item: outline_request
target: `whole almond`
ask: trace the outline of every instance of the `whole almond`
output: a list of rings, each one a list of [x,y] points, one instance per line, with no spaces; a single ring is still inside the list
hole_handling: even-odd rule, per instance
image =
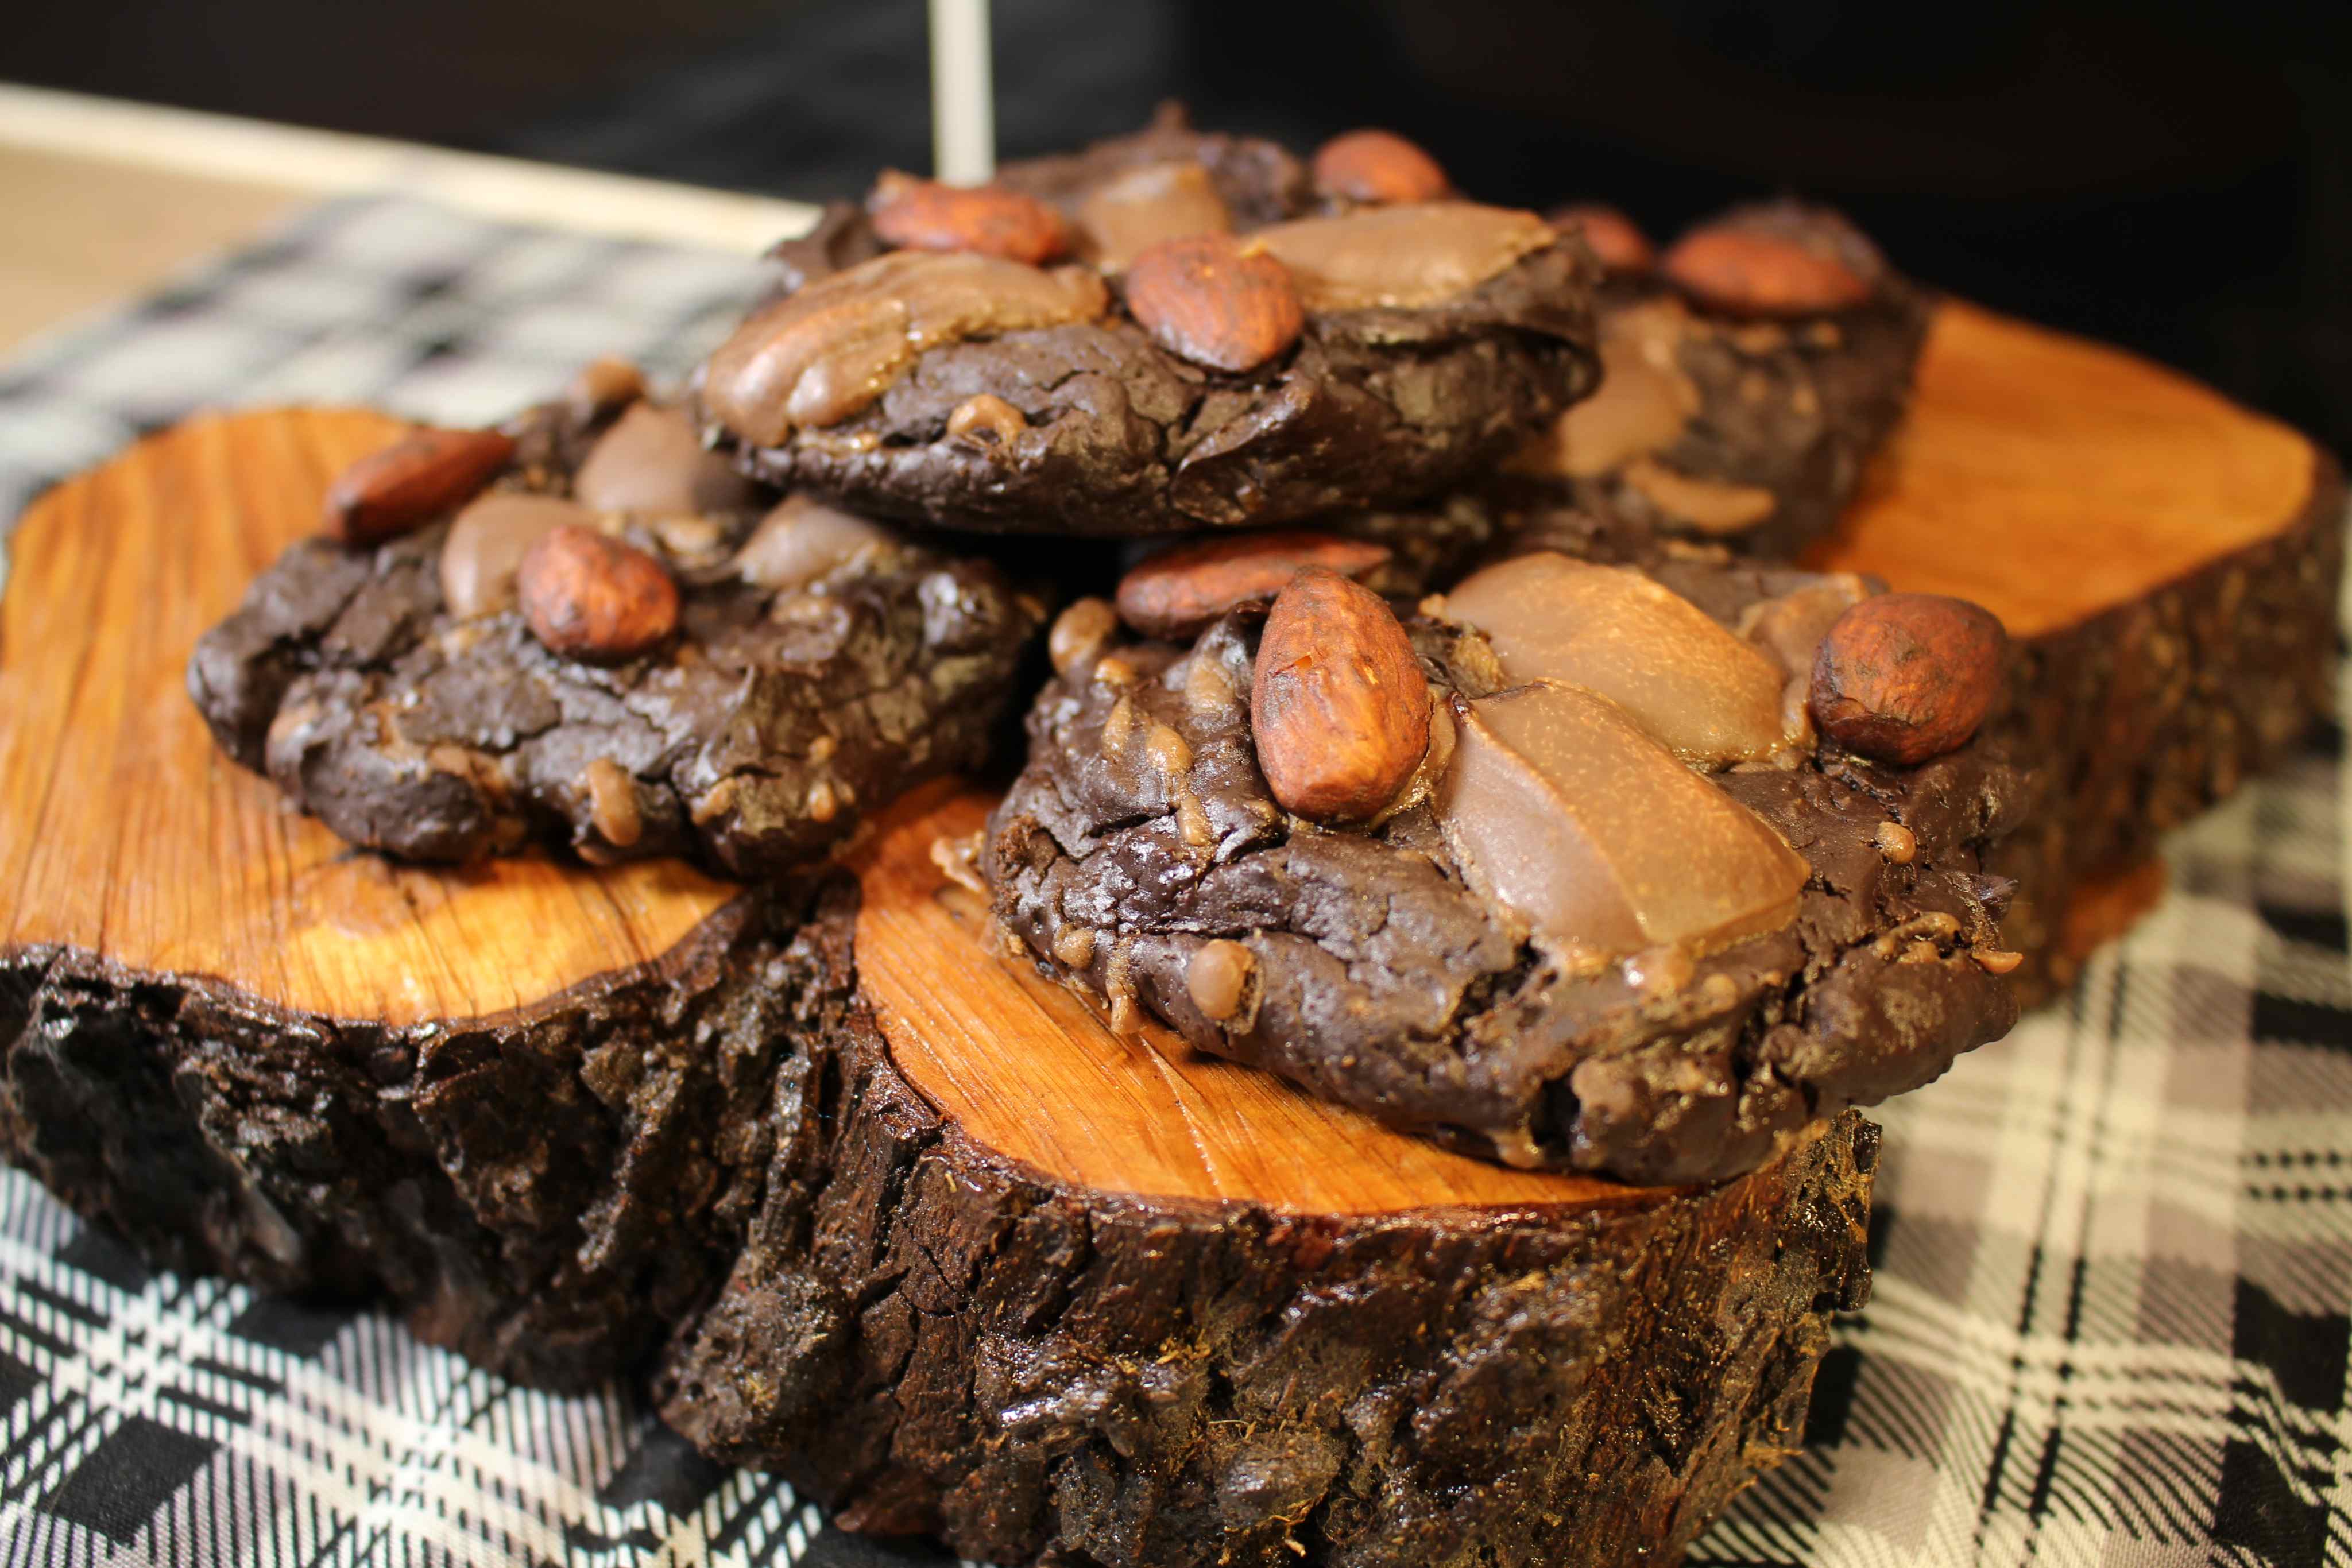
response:
[[[1451,184],[1442,167],[1423,150],[1402,137],[1381,130],[1361,130],[1337,136],[1320,147],[1312,160],[1311,173],[1315,188],[1325,194],[1365,204],[1402,204],[1432,201],[1446,193]]]
[[[473,498],[515,456],[516,442],[497,431],[426,428],[352,463],[331,485],[324,504],[324,526],[330,534],[352,545],[372,545],[403,535]]]
[[[1808,315],[1850,308],[1867,301],[1873,290],[1869,281],[1837,256],[1752,226],[1718,224],[1696,229],[1684,235],[1664,256],[1660,268],[1672,281],[1706,306],[1730,313],[1764,316]]]
[[[1277,531],[1215,539],[1163,550],[1133,568],[1120,580],[1117,592],[1118,613],[1131,628],[1147,636],[1171,640],[1190,638],[1237,604],[1274,598],[1301,568],[1318,565],[1359,581],[1391,559],[1390,549],[1380,544],[1312,531]]]
[[[899,248],[940,251],[970,251],[1036,265],[1060,257],[1071,248],[1069,230],[1055,211],[1027,194],[992,186],[961,187],[919,179],[891,170],[881,176],[868,203],[875,231],[886,242]]]
[[[1979,729],[1999,698],[2008,643],[1999,619],[1978,605],[1960,599],[1917,593],[1886,593],[1864,600],[1839,616],[1821,641],[1811,675],[1810,706],[1822,734],[1841,746],[1892,763],[1916,764],[1960,747]]]
[[[1234,373],[1252,370],[1290,349],[1303,330],[1304,313],[1296,285],[1283,262],[1227,235],[1198,235],[1154,244],[1136,256],[1126,274],[1125,298],[1131,315],[1162,347],[1188,361]]]
[[[1655,247],[1648,237],[1622,211],[1604,204],[1588,203],[1565,205],[1549,213],[1547,217],[1556,229],[1579,233],[1608,273],[1638,274],[1649,272],[1656,263]]]
[[[1307,567],[1296,574],[1274,600],[1261,639],[1253,683],[1252,727],[1260,767],[1277,802],[1299,815],[1325,820],[1360,820],[1375,815],[1410,779],[1429,743],[1428,685],[1404,631],[1383,599],[1327,567]]]
[[[517,591],[526,621],[538,639],[553,653],[588,662],[617,661],[643,653],[667,638],[677,625],[679,607],[677,589],[659,561],[646,552],[586,527],[568,525],[549,531],[524,557],[518,572]]]

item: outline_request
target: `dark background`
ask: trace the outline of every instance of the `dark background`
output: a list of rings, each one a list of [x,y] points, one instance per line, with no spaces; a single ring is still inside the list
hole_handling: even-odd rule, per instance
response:
[[[1270,132],[1304,146],[1357,124],[1383,124],[1421,141],[1474,195],[1538,205],[1585,194],[1612,199],[1662,235],[1727,199],[1784,188],[1844,205],[1912,273],[1990,305],[2133,346],[2315,431],[2340,451],[2352,445],[2352,3],[1916,5],[1877,0],[1671,0],[1559,5],[1529,0],[995,0],[1000,147],[1014,157],[1134,127],[1160,97],[1185,98],[1202,124]],[[306,0],[150,0],[104,8],[46,6],[13,17],[0,73],[45,84],[787,195],[815,197],[861,192],[878,165],[929,168],[925,10],[916,0],[416,1],[400,5]]]

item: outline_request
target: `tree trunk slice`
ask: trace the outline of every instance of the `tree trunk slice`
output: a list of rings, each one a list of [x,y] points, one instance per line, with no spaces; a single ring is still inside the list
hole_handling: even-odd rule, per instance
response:
[[[1950,302],[1939,308],[1922,356],[1912,413],[1867,476],[1863,495],[1837,534],[1809,555],[1809,565],[1879,574],[1897,588],[1971,597],[2000,613],[2017,643],[2009,719],[2049,770],[2054,796],[2037,825],[2006,845],[1998,869],[2020,879],[2021,895],[2003,925],[2008,941],[2030,957],[2018,980],[2033,999],[2070,981],[2086,952],[2084,934],[2120,935],[2112,885],[2153,857],[2158,838],[2278,761],[2330,705],[2345,538],[2345,477],[2333,457],[2294,431],[2131,355]],[[2075,888],[2085,882],[2110,884],[2105,924],[2069,915]]]
[[[931,1530],[974,1553],[1077,1561],[1437,1563],[1484,1545],[1500,1561],[1600,1562],[1677,1548],[1753,1470],[1793,1445],[1829,1312],[1860,1303],[1872,1133],[1849,1114],[1741,1180],[1704,1191],[1643,1191],[1457,1157],[1150,1033],[1113,1038],[1075,997],[1003,962],[931,847],[978,827],[986,796],[938,785],[887,811],[841,869],[786,887],[739,890],[666,862],[594,870],[532,857],[426,872],[353,853],[215,752],[182,686],[186,649],[284,545],[311,529],[328,477],[394,428],[371,413],[301,411],[199,418],[52,492],[22,524],[0,623],[0,1145],[83,1212],[109,1218],[161,1260],[284,1288],[386,1293],[424,1333],[520,1378],[575,1385],[660,1353],[667,1416],[714,1452],[785,1469],[865,1528]],[[2335,470],[2299,438],[2135,361],[1952,305],[1931,338],[1916,410],[1832,561],[1986,601],[2022,633],[2015,718],[2053,747],[2066,785],[2031,859],[2026,936],[2054,953],[2063,891],[2272,756],[2323,695],[2339,539]],[[2071,517],[2067,570],[2018,570]]]

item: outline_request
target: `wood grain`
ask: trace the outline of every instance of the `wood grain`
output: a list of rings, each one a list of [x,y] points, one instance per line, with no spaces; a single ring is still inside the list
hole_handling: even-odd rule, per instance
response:
[[[316,822],[286,810],[272,788],[219,755],[185,691],[184,664],[198,634],[234,607],[250,579],[292,541],[317,529],[321,495],[334,473],[402,428],[383,415],[342,410],[203,416],[148,440],[37,501],[11,539],[12,572],[0,608],[0,950],[54,944],[90,950],[138,971],[215,976],[263,1000],[329,1018],[408,1023],[502,1013],[594,975],[656,958],[735,893],[678,862],[645,862],[601,871],[524,857],[457,871],[403,867],[350,849]]]
[[[404,868],[351,851],[216,753],[184,690],[183,665],[195,636],[233,605],[257,570],[317,524],[319,499],[331,474],[398,427],[356,411],[283,411],[203,417],[144,443],[39,501],[16,535],[0,632],[0,954],[58,945],[136,973],[205,976],[293,1012],[402,1025],[506,1014],[597,975],[643,965],[673,949],[736,891],[671,862],[597,870],[527,857],[461,871]],[[929,856],[932,841],[977,829],[986,798],[940,786],[888,812],[855,856],[868,898],[857,925],[861,981],[908,1080],[978,1139],[1051,1176],[1094,1191],[1258,1202],[1290,1210],[1358,1214],[1455,1205],[1638,1206],[1654,1199],[1575,1177],[1513,1172],[1444,1153],[1244,1070],[1189,1053],[1164,1032],[1117,1039],[1073,996],[993,955],[971,895],[951,886]],[[2285,528],[2312,500],[2315,456],[2293,433],[2130,357],[1952,304],[1932,333],[1914,412],[1829,560],[1987,602],[2022,637],[2052,636]]]
[[[994,801],[989,794],[948,787],[924,789],[885,816],[852,862],[866,892],[856,931],[860,982],[900,1071],[970,1134],[1078,1186],[1154,1196],[1257,1201],[1297,1211],[1350,1214],[1459,1205],[1637,1205],[1651,1195],[1610,1182],[1505,1168],[1391,1132],[1355,1112],[1312,1098],[1273,1075],[1192,1051],[1173,1031],[1149,1024],[1134,1037],[1115,1036],[1076,994],[1040,975],[1024,956],[997,957],[982,895],[949,880],[931,848],[978,832]]]
[[[2000,614],[2013,638],[2037,638],[2065,630],[2275,535],[2303,512],[2319,470],[2318,454],[2306,438],[2196,383],[2126,352],[2010,319],[1959,302],[1946,302],[1930,327],[1909,415],[1866,476],[1864,492],[1837,533],[1808,555],[1809,565],[1874,574],[1901,589],[1970,597]]]

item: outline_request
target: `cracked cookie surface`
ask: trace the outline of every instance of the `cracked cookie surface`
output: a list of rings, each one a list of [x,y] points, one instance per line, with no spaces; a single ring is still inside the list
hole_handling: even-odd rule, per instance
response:
[[[1296,161],[1265,144],[1163,127],[1081,153],[1009,168],[994,191],[1003,201],[1031,204],[1030,219],[1067,223],[1061,250],[1034,264],[992,254],[984,301],[977,266],[951,313],[906,257],[983,253],[946,249],[954,234],[931,235],[936,251],[894,249],[880,237],[896,185],[877,188],[875,214],[835,205],[813,235],[777,247],[782,298],[755,314],[702,370],[696,394],[706,435],[763,481],[814,487],[874,514],[985,530],[1137,536],[1266,524],[1341,508],[1414,501],[1491,465],[1596,384],[1591,301],[1599,269],[1588,250],[1528,215],[1454,200],[1392,205],[1315,202]],[[1127,302],[1127,267],[1149,244],[1204,232],[1234,236],[1251,257],[1272,254],[1297,280],[1305,324],[1293,341],[1242,370],[1190,357]],[[1176,183],[1140,193],[1107,219],[1101,199],[1142,179]],[[1222,329],[1219,302],[1198,305]],[[975,221],[972,246],[992,243]]]
[[[1109,642],[1072,661],[1030,712],[1031,760],[992,820],[982,859],[997,917],[1043,967],[1103,999],[1116,1026],[1156,1015],[1198,1048],[1278,1071],[1313,1092],[1486,1156],[1663,1184],[1717,1179],[1751,1167],[1815,1118],[1919,1086],[2015,1021],[1998,923],[2007,886],[1983,871],[1984,857],[2031,809],[2034,780],[1991,735],[1916,768],[1889,767],[1803,737],[1801,751],[1722,771],[1672,770],[1748,813],[1799,861],[1754,933],[1727,925],[1709,941],[1581,951],[1550,938],[1539,905],[1471,863],[1439,787],[1449,768],[1433,745],[1426,779],[1368,823],[1318,822],[1284,809],[1263,765],[1251,717],[1265,628],[1263,601],[1233,609],[1192,643]],[[1650,574],[1726,630],[1745,626],[1767,648],[1787,620],[1766,612],[1825,585],[1852,597],[1862,588],[1789,570],[1664,560]],[[1507,694],[1493,643],[1426,614],[1407,626],[1433,696],[1458,715]],[[1671,844],[1677,820],[1641,830]],[[1810,663],[1809,643],[1778,656]]]
[[[1562,503],[1595,517],[1665,535],[1717,541],[1759,559],[1788,559],[1831,529],[1860,487],[1865,463],[1900,421],[1927,330],[1935,296],[1895,271],[1867,238],[1832,210],[1784,200],[1737,207],[1694,229],[1657,264],[1646,247],[1600,246],[1610,267],[1596,302],[1604,390],[1569,412],[1514,456],[1495,490],[1499,504],[1532,513]],[[1743,246],[1752,272],[1813,259],[1849,287],[1838,294],[1778,296],[1745,309],[1702,266],[1710,246]],[[1594,209],[1570,209],[1554,218],[1588,233],[1597,219]],[[1600,208],[1598,222],[1623,225],[1622,215]]]
[[[520,421],[520,449],[511,468],[475,502],[387,543],[360,549],[324,538],[298,543],[256,581],[239,610],[201,639],[189,665],[190,692],[223,748],[351,842],[409,859],[457,862],[553,842],[596,862],[677,854],[737,878],[760,878],[821,857],[873,808],[917,780],[978,763],[1003,713],[1042,609],[987,561],[953,557],[796,497],[762,515],[766,497],[740,482],[632,483],[647,470],[597,459],[622,422],[549,408]],[[596,663],[554,653],[535,632],[510,588],[521,546],[552,518],[586,526],[657,562],[677,586],[676,630],[646,653]],[[654,443],[662,460],[699,458],[680,415],[641,404],[645,416],[681,422]],[[591,507],[588,497],[641,504]]]

